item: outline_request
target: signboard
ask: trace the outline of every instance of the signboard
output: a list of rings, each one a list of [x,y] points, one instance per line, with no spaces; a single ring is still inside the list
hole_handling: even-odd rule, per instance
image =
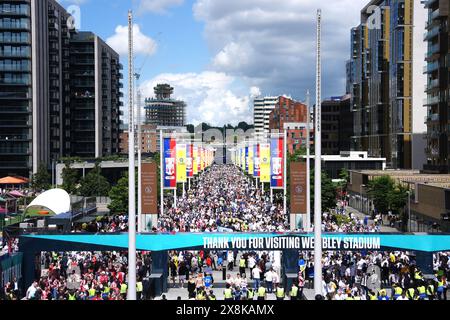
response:
[[[142,199],[142,214],[158,214],[157,174],[156,175],[157,167],[156,163],[142,163],[141,167],[142,169],[141,185]]]
[[[176,173],[177,169],[176,162],[176,140],[173,138],[164,138],[164,145],[163,156],[164,154],[163,163],[163,172],[164,180],[163,178],[164,184],[164,189],[176,189],[176,177],[177,179]]]
[[[187,145],[185,144],[177,144],[176,149],[176,163],[177,167],[176,172],[176,179],[177,183],[183,183],[187,182],[187,178],[186,151]]]
[[[306,214],[307,208],[306,185],[307,181],[306,172],[306,163],[302,162],[290,162],[290,193],[291,213],[296,214]]]
[[[260,145],[260,182],[263,183],[270,183],[271,181],[270,177],[271,179],[270,152],[270,144],[266,143]]]
[[[271,189],[283,189],[284,185],[284,156],[283,158],[284,150],[284,138],[282,137],[271,138]]]

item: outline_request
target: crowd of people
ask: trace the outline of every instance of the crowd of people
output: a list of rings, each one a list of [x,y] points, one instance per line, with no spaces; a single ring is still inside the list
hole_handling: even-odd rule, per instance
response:
[[[434,278],[425,278],[421,270],[416,264],[416,257],[410,253],[401,251],[393,252],[330,252],[323,252],[322,262],[323,282],[323,292],[326,298],[332,300],[447,300],[447,281],[450,271],[449,253],[440,253],[434,256]],[[314,252],[301,252],[298,261],[300,282],[306,282],[306,287],[311,287],[314,276]]]
[[[268,196],[263,194],[261,190],[253,183],[251,178],[245,176],[237,167],[228,165],[214,165],[205,172],[197,179],[196,183],[184,196],[177,199],[177,207],[166,206],[164,213],[159,220],[157,229],[162,232],[218,232],[220,228],[240,232],[269,232],[289,230],[287,216],[283,211],[282,205],[272,204]]]
[[[374,222],[370,223],[368,217],[360,218],[352,212],[347,211],[345,207],[335,209],[330,212],[323,213],[322,218],[322,232],[339,233],[376,233],[381,231],[381,220],[376,219]]]
[[[70,252],[66,253],[48,252],[41,255],[42,266],[46,271],[37,281],[33,282],[24,295],[27,300],[126,300],[128,290],[127,277],[127,252]],[[146,252],[139,252],[137,259],[137,284],[136,288],[138,299],[150,298],[151,293],[150,282],[148,277],[151,273],[151,254]]]

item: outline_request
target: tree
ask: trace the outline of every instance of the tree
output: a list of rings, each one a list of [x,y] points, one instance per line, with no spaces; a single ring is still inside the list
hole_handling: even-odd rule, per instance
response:
[[[394,188],[395,182],[391,177],[387,176],[381,176],[374,179],[368,182],[367,188],[368,194],[372,200],[375,207],[381,214],[387,213],[390,208],[389,196]]]
[[[41,164],[38,168],[37,172],[33,175],[31,183],[31,186],[33,190],[38,191],[47,190],[51,188],[51,177],[49,173],[45,164]]]
[[[77,171],[75,169],[71,168],[71,161],[67,161],[66,160],[64,169],[62,171],[62,175],[63,183],[61,187],[63,189],[68,193],[71,194],[76,194],[77,190],[77,185],[79,180]]]
[[[109,196],[112,202],[108,206],[112,214],[121,214],[128,213],[128,185],[129,181],[128,176],[128,172],[126,172],[122,178],[120,178],[116,186],[112,187],[109,193]]]
[[[80,184],[79,193],[81,196],[88,197],[103,196],[107,196],[110,190],[110,185],[106,178],[101,174],[101,169],[98,163],[96,163],[95,167],[81,180]]]
[[[384,214],[391,210],[393,214],[400,214],[403,212],[407,202],[409,189],[404,186],[400,184],[396,184],[392,178],[388,176],[382,176],[369,181],[367,188],[368,190],[368,194],[373,200],[374,205],[377,210],[382,214]]]

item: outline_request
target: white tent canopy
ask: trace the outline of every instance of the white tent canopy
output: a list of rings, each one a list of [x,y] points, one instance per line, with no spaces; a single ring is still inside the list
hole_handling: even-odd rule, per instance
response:
[[[43,193],[34,199],[27,207],[25,211],[25,217],[48,216],[54,216],[69,212],[71,207],[71,202],[69,194],[65,190],[59,189],[53,189]]]

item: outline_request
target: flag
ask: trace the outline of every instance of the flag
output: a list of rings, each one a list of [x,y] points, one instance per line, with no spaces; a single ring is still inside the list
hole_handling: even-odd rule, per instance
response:
[[[198,164],[198,148],[197,146],[193,146],[193,175],[197,175],[199,171]]]
[[[164,189],[175,189],[176,187],[176,158],[176,140],[172,138],[164,138],[163,162],[164,184]]]
[[[248,174],[253,175],[254,171],[254,146],[249,146],[248,151],[248,160],[249,164],[248,169]]]
[[[245,154],[245,172],[249,172],[249,148],[247,145],[244,150]]]
[[[284,156],[283,158],[284,152],[284,137],[276,137],[271,139],[271,188],[276,189],[282,189],[284,186]]]
[[[177,183],[182,183],[187,182],[187,178],[186,173],[187,172],[186,167],[186,144],[177,144],[176,149],[176,163],[177,167],[176,172],[176,179]]]
[[[271,176],[270,155],[270,144],[266,143],[262,143],[260,146],[260,181],[263,183],[270,183],[271,179],[270,180]]]
[[[254,147],[254,169],[253,176],[256,177],[260,177],[260,146],[258,142]]]
[[[187,155],[186,162],[187,176],[188,178],[192,178],[193,176],[193,146],[190,142],[188,145],[187,143]]]

